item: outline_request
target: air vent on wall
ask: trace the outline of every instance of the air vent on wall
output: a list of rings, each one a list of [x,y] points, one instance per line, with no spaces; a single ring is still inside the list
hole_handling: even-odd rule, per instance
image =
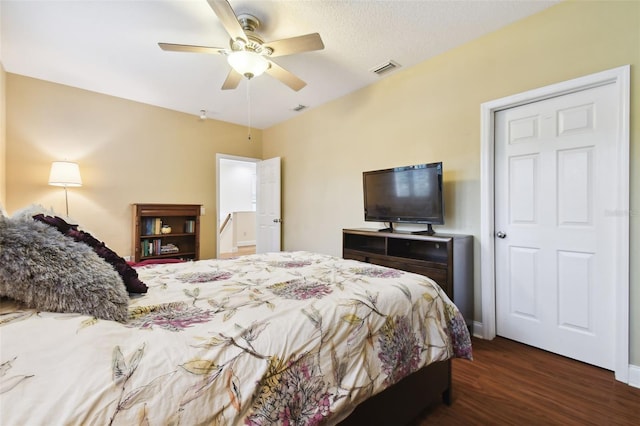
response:
[[[379,75],[389,72],[395,69],[400,67],[401,65],[396,62],[392,60],[389,60],[389,61],[370,69],[370,71]]]

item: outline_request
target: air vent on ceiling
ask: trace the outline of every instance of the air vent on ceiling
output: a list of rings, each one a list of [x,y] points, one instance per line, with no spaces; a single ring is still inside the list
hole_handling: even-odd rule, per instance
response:
[[[370,71],[379,75],[381,75],[400,67],[401,65],[396,62],[392,60],[389,60],[389,61],[370,69]]]
[[[300,104],[299,105],[293,108],[292,110],[296,112],[298,112],[303,110],[307,108],[307,106]]]

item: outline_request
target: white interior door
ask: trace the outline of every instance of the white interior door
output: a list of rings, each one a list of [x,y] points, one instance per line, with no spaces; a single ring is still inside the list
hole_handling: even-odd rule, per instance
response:
[[[615,84],[597,87],[497,112],[495,116],[495,226],[496,334],[608,369],[614,370],[615,327],[615,267],[616,263],[615,214],[610,210],[617,202],[611,176],[617,164],[615,144],[618,121]]]
[[[281,250],[281,167],[280,157],[275,157],[258,163],[257,176],[257,215],[256,253],[276,252]]]

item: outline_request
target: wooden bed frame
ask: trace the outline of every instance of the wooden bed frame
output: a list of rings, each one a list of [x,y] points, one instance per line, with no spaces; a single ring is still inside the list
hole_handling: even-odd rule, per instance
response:
[[[403,425],[407,424],[419,415],[423,410],[441,399],[445,404],[450,405],[452,401],[451,360],[447,360],[431,364],[414,373],[380,393],[360,404],[339,426],[384,425]]]

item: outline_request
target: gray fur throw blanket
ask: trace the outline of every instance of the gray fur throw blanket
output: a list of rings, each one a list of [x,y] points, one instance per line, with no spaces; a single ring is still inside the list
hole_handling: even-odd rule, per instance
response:
[[[99,257],[90,247],[66,237],[50,226],[28,218],[10,218],[0,215],[0,296],[14,299],[21,302],[27,307],[42,311],[76,313],[91,315],[97,318],[125,322],[128,317],[129,295],[121,278],[112,266]]]

